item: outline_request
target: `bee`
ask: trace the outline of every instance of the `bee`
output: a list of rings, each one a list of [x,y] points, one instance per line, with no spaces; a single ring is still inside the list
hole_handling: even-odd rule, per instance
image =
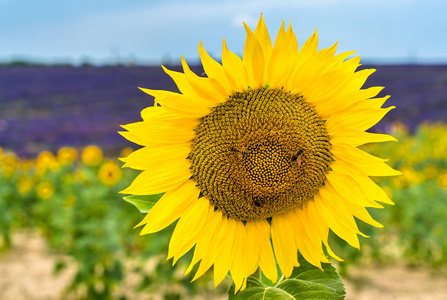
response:
[[[242,160],[244,155],[248,153],[248,151],[246,147],[241,147],[240,149],[236,148],[231,148],[231,151],[236,153],[236,157],[238,160]]]
[[[246,147],[242,147],[241,149],[236,149],[237,153],[237,155],[236,153],[238,159],[241,160],[243,159],[243,155],[247,153],[248,153],[248,151]]]
[[[289,152],[291,156],[291,161],[294,162],[296,161],[299,167],[300,166],[302,165],[302,157],[303,151],[300,149],[296,151],[291,151]]]

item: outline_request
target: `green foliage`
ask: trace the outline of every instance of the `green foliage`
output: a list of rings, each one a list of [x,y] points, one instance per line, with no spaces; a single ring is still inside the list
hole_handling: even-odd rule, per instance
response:
[[[128,169],[112,168],[105,172],[100,171],[106,165],[112,163],[116,165],[118,161],[104,161],[94,166],[86,165],[79,160],[69,163],[63,163],[55,156],[47,152],[32,160],[18,160],[16,164],[2,161],[0,153],[0,249],[7,250],[12,246],[12,233],[19,229],[36,228],[45,239],[52,252],[70,257],[68,261],[62,257],[55,262],[54,270],[56,275],[61,273],[69,266],[77,268],[62,298],[91,299],[112,299],[129,297],[118,291],[128,277],[133,278],[133,284],[125,289],[135,294],[154,293],[171,298],[177,295],[187,296],[199,292],[198,286],[209,288],[212,278],[207,274],[195,284],[190,284],[193,274],[185,276],[164,259],[172,232],[173,226],[154,235],[141,236],[133,228],[145,216],[138,212],[131,203],[143,211],[148,211],[161,196],[128,196],[124,202],[119,192],[128,186],[138,173]],[[160,292],[159,287],[164,286],[178,286],[177,290],[166,289]],[[180,259],[177,265],[185,268],[185,259]]]
[[[132,195],[124,197],[122,198],[126,201],[132,204],[142,213],[147,213],[155,204],[158,200],[162,197],[163,193],[162,194],[148,195]]]
[[[14,215],[7,209],[12,209],[8,206],[12,201],[13,194],[13,190],[8,183],[1,180],[2,178],[0,177],[0,227],[0,250],[5,250],[10,248],[12,244],[11,235],[12,225],[14,220],[13,219]]]
[[[234,291],[235,287],[233,283],[228,292],[229,299],[237,300],[250,299],[266,299],[277,300],[286,299],[290,300],[295,299],[305,300],[316,299],[340,300],[345,298],[345,292],[343,283],[336,271],[334,267],[330,264],[322,263],[323,271],[307,262],[307,261],[300,257],[299,258],[300,267],[295,267],[290,278],[280,280],[276,285],[267,284],[264,282],[253,277],[247,278],[247,285],[246,289],[235,294]]]
[[[445,267],[447,263],[447,241],[445,237],[447,232],[447,212],[446,208],[447,192],[445,189],[440,189],[434,180],[420,184],[415,185],[403,190],[395,190],[395,194],[397,205],[405,204],[400,211],[392,210],[392,220],[388,221],[400,222],[397,227],[395,222],[390,225],[390,230],[394,230],[399,238],[399,244],[401,245],[403,257],[412,265],[419,265],[428,264],[435,268]]]

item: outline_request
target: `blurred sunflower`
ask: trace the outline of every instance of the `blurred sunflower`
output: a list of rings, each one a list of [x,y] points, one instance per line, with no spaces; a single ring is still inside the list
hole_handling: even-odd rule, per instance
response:
[[[2,175],[6,178],[10,177],[15,173],[19,166],[20,161],[19,159],[14,153],[10,152],[5,152],[1,154],[0,159],[0,170]]]
[[[82,153],[81,157],[82,161],[85,165],[92,166],[98,166],[103,160],[103,154],[101,149],[97,146],[93,145],[88,145],[90,146],[85,147]]]
[[[77,150],[75,148],[71,147],[63,147],[59,149],[57,155],[58,161],[63,165],[69,165],[76,161],[78,154]]]
[[[41,176],[42,176],[49,170],[56,172],[60,170],[60,164],[55,155],[49,151],[41,151],[37,157],[36,162],[36,175]]]
[[[354,217],[377,227],[383,227],[372,219],[365,207],[382,207],[378,202],[393,204],[385,192],[368,177],[400,174],[380,160],[356,147],[373,142],[395,141],[392,136],[365,132],[394,107],[380,108],[389,97],[374,98],[383,87],[360,88],[374,69],[357,70],[359,57],[346,59],[355,52],[347,52],[335,55],[337,45],[318,51],[318,37],[316,32],[298,49],[297,40],[291,26],[286,31],[283,22],[273,46],[262,16],[254,32],[244,23],[247,35],[242,59],[228,50],[224,39],[221,65],[207,54],[200,43],[199,51],[206,77],[196,76],[182,57],[183,73],[163,69],[175,82],[181,93],[144,89],[159,105],[142,110],[143,121],[123,126],[122,136],[144,147],[123,158],[125,166],[143,171],[123,193],[139,195],[165,193],[138,226],[144,225],[141,235],[159,231],[179,219],[170,241],[168,257],[174,262],[195,246],[193,258],[187,272],[200,261],[195,280],[213,265],[215,285],[219,284],[229,270],[237,290],[245,288],[246,278],[260,267],[266,277],[275,282],[277,278],[276,261],[286,277],[290,276],[294,266],[298,266],[297,251],[308,261],[319,268],[327,261],[322,244],[330,255],[339,260],[327,243],[330,229],[354,247],[359,248],[358,234],[362,235],[357,226]]]
[[[34,159],[22,159],[20,162],[20,170],[25,173],[31,171],[35,167],[35,163]]]
[[[16,186],[18,192],[23,196],[25,196],[30,193],[30,192],[34,186],[34,181],[32,177],[26,176],[22,176],[18,178]]]
[[[126,157],[130,155],[134,150],[130,147],[124,147],[126,148],[122,149],[120,156],[122,157]]]
[[[100,168],[98,172],[98,177],[101,182],[102,183],[107,186],[112,186],[116,184],[121,180],[122,176],[122,171],[120,167],[115,163],[111,161],[108,161],[103,164]]]
[[[447,171],[444,172],[438,177],[437,182],[439,186],[443,188],[447,188]]]
[[[36,193],[38,197],[44,200],[47,200],[53,197],[55,193],[55,191],[54,187],[52,183],[47,181],[43,181],[36,186]]]

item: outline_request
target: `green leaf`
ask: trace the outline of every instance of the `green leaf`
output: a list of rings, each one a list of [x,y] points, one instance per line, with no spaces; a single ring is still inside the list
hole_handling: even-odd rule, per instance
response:
[[[150,210],[157,202],[163,195],[165,193],[160,193],[162,194],[146,195],[134,195],[123,197],[124,200],[132,204],[142,213],[146,213],[150,211]]]
[[[319,299],[332,300],[341,300],[345,298],[345,292],[344,285],[341,279],[338,275],[334,267],[330,264],[322,264],[323,272],[300,257],[299,259],[300,267],[294,268],[291,276],[287,279],[283,279],[274,286],[269,286],[250,276],[247,280],[247,285],[246,289],[234,294],[235,287],[233,282],[228,291],[228,295],[229,299],[234,300],[250,299],[278,300],[285,299],[292,300],[296,299],[303,300],[315,300]]]

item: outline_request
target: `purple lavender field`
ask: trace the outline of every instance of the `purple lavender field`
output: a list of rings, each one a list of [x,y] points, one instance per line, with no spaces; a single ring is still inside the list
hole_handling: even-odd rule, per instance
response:
[[[108,155],[114,155],[123,147],[135,145],[128,142],[117,133],[120,129],[119,125],[139,121],[141,109],[153,105],[152,97],[141,92],[137,87],[177,91],[173,81],[158,67],[55,67],[5,66],[0,68],[0,146],[13,151],[22,156],[34,155],[43,150],[56,150],[63,146],[83,147],[89,144],[99,145]],[[421,66],[398,65],[394,66],[367,66],[378,69],[367,82],[365,87],[374,86],[386,86],[381,95],[392,95],[386,106],[396,106],[378,126],[374,127],[371,131],[382,132],[394,121],[400,121],[413,129],[422,121],[447,121],[447,66]],[[204,73],[200,67],[192,68],[198,75]]]

